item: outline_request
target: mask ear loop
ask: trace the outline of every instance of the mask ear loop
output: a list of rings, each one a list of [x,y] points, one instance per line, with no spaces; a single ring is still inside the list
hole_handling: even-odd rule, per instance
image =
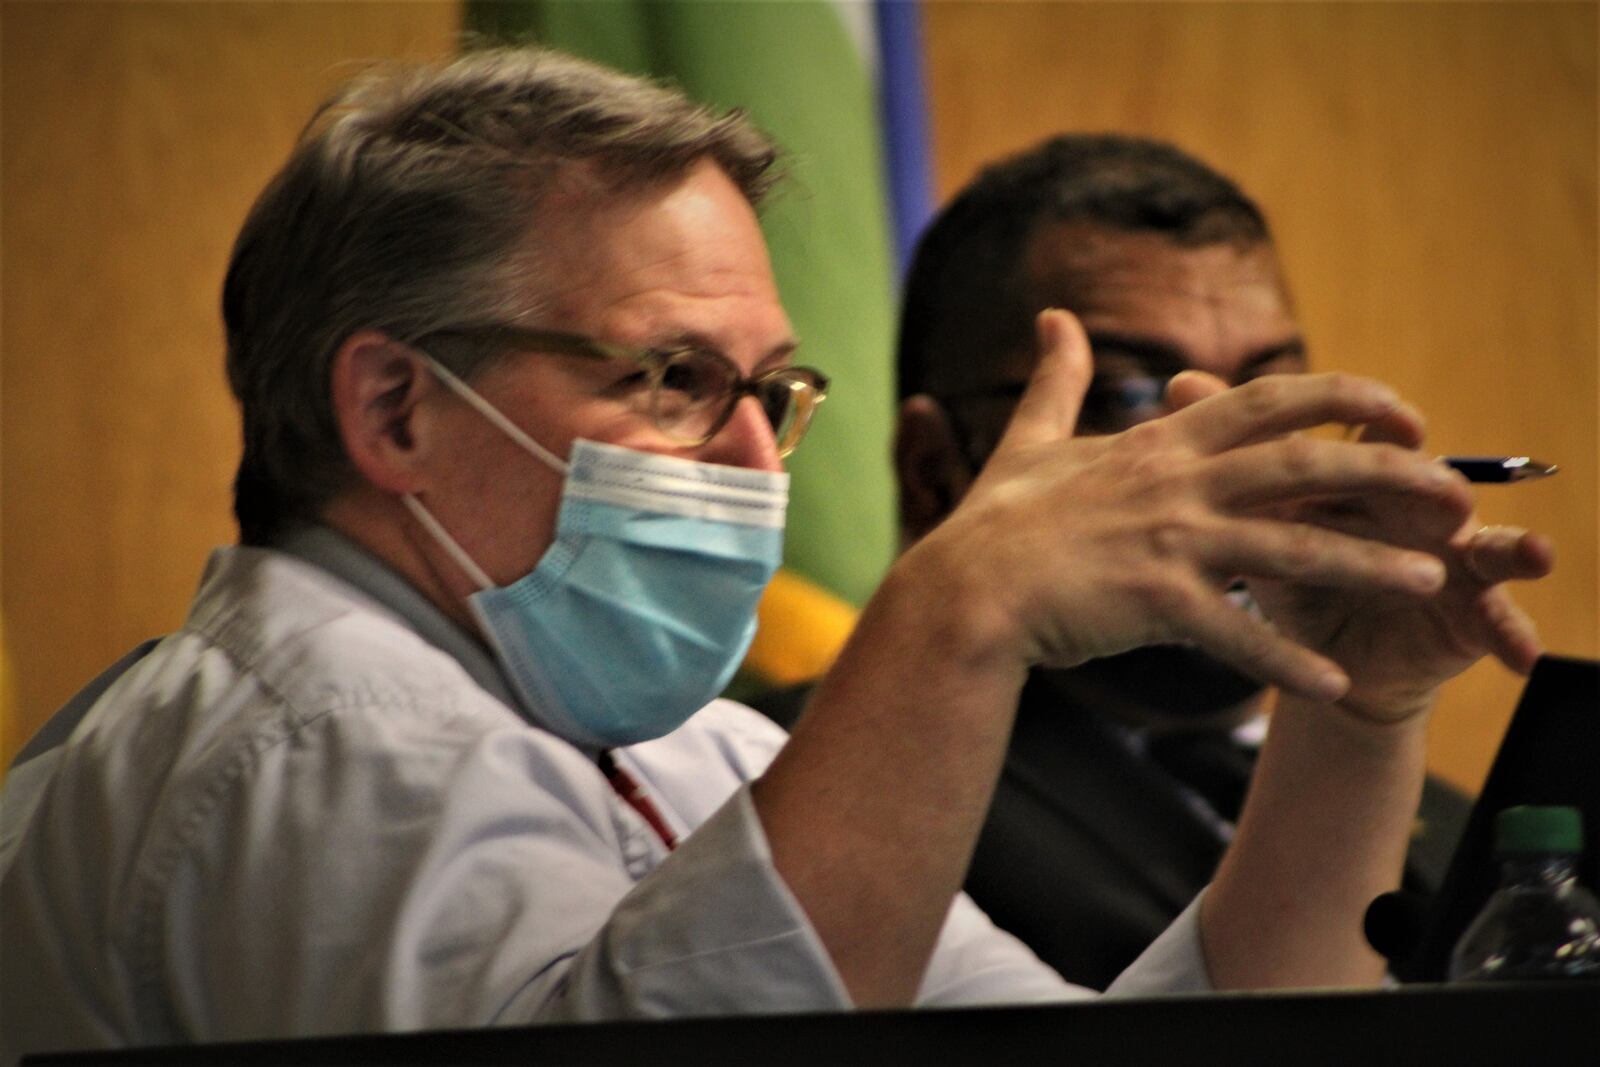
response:
[[[456,375],[432,357],[423,353],[430,367],[440,381],[526,450],[563,475],[568,473],[569,465],[553,453],[535,441],[500,411],[484,399]]]
[[[432,357],[422,353],[431,369],[443,384],[531,454],[563,475],[568,473],[569,465],[534,440],[519,427],[452,372]],[[467,575],[483,590],[492,590],[497,586],[413,494],[407,493],[401,497],[402,502],[417,520]]]
[[[480,590],[492,590],[497,586],[414,495],[407,493],[401,497],[402,502],[414,516],[471,579],[478,584]]]

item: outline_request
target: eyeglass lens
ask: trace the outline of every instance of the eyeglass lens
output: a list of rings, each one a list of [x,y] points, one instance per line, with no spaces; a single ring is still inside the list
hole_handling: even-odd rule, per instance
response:
[[[689,442],[702,442],[718,431],[728,418],[740,393],[741,380],[736,367],[716,354],[694,349],[671,353],[657,369],[651,412],[658,426],[674,436]],[[801,370],[788,369],[764,376],[752,384],[752,390],[772,427],[780,453],[788,454],[803,435],[815,402],[816,386]]]
[[[1097,376],[1092,382],[1083,402],[1078,425],[1079,432],[1098,433],[1117,433],[1159,416],[1164,412],[1163,400],[1169,376],[1131,376],[1103,377]]]
[[[711,431],[720,416],[723,404],[737,384],[737,373],[728,363],[709,354],[690,350],[670,354],[658,369],[654,383],[653,414],[659,425],[685,437],[698,437]]]

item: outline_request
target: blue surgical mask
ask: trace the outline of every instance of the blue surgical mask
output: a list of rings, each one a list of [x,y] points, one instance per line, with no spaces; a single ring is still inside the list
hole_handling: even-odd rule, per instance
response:
[[[565,474],[555,540],[531,573],[507,586],[497,587],[414,496],[402,498],[421,523],[481,587],[468,602],[508,679],[542,727],[580,745],[605,747],[634,743],[668,734],[723,691],[754,637],[756,605],[781,560],[789,475],[699,462],[583,440],[576,441],[568,464],[540,446],[444,367],[433,365],[441,380],[539,459]]]

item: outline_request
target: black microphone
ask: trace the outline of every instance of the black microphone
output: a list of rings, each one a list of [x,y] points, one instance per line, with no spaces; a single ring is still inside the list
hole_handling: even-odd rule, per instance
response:
[[[1431,898],[1421,893],[1400,890],[1384,893],[1375,898],[1366,910],[1363,922],[1363,931],[1368,943],[1397,969],[1417,951],[1422,939]]]

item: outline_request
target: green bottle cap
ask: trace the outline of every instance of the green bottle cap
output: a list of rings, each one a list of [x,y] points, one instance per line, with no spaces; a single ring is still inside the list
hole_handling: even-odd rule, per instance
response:
[[[1581,853],[1583,849],[1583,831],[1581,813],[1577,808],[1561,806],[1517,806],[1500,811],[1496,820],[1495,852],[1500,855],[1531,853]]]

